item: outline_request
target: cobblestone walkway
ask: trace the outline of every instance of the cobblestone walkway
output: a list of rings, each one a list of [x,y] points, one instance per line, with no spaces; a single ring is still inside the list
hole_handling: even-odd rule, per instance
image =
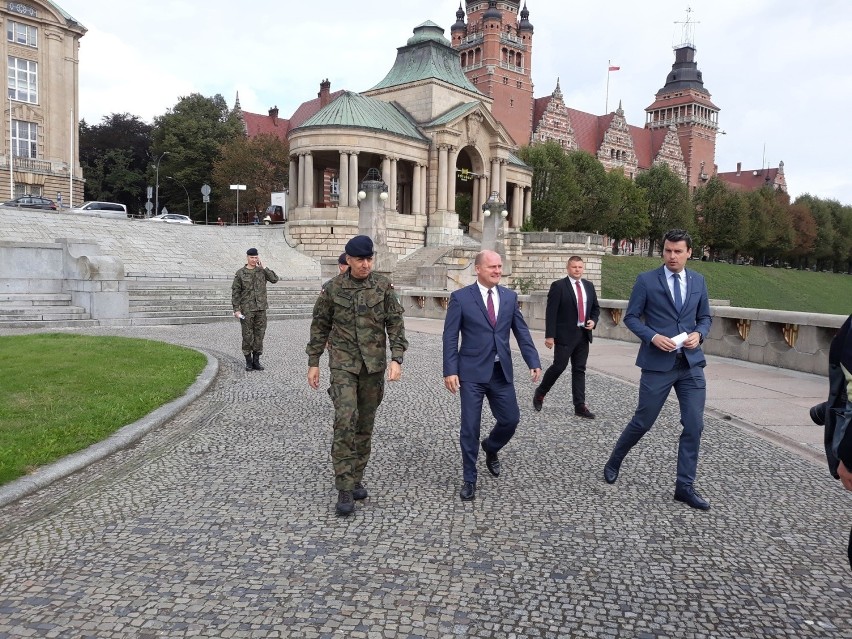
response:
[[[495,480],[482,468],[475,502],[459,501],[458,400],[442,388],[440,337],[412,332],[401,383],[390,385],[377,419],[372,460],[365,478],[371,497],[349,518],[337,518],[329,453],[333,409],[326,392],[310,390],[305,382],[308,321],[271,322],[262,373],[244,373],[236,323],[85,331],[156,338],[202,348],[220,359],[220,373],[209,392],[133,448],[121,452],[0,511],[0,637],[129,638],[499,637],[712,638],[852,638],[852,580],[845,556],[852,500],[821,467],[720,420],[708,419],[699,463],[699,489],[714,503],[711,512],[697,512],[672,500],[679,429],[676,405],[668,403],[656,426],[625,461],[618,484],[609,487],[600,476],[608,452],[636,405],[636,387],[599,374],[588,376],[588,398],[599,419],[589,423],[570,414],[570,375],[559,380],[540,414],[530,409],[533,386],[524,378],[517,384],[523,416],[517,436],[501,455],[504,473]]]

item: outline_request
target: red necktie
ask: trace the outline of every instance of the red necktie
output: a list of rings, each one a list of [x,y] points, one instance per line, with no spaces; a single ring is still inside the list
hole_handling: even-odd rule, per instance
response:
[[[493,290],[489,288],[488,292],[487,303],[487,311],[489,320],[492,326],[496,326],[496,315],[492,296]]]
[[[582,288],[579,281],[575,281],[576,288],[578,301],[578,324],[585,325],[585,316],[584,301],[583,297]]]

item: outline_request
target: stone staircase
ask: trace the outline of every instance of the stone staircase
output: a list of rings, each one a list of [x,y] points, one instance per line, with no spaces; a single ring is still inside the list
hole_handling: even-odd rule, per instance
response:
[[[435,246],[433,247],[424,247],[416,250],[398,262],[393,274],[393,283],[396,288],[412,288],[416,287],[417,281],[417,268],[425,266],[432,266],[455,247],[449,246]]]
[[[98,324],[97,320],[92,320],[89,314],[82,308],[71,304],[71,295],[67,293],[43,293],[21,294],[0,294],[0,328],[54,328],[72,326],[94,326]]]

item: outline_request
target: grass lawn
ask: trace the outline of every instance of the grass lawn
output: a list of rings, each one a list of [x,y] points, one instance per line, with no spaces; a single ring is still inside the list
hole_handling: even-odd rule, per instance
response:
[[[113,337],[96,337],[66,334],[37,334],[0,337],[0,456],[0,485],[106,438],[120,428],[142,417],[162,405],[184,394],[206,365],[206,358],[200,353],[186,348],[148,340]]]
[[[730,300],[731,306],[845,315],[852,313],[852,275],[803,271],[753,266],[745,266],[690,260],[686,267],[703,274],[706,279],[710,298],[716,300]],[[603,257],[601,297],[607,299],[628,299],[637,274],[660,266],[663,260],[659,257],[617,256],[607,255]]]

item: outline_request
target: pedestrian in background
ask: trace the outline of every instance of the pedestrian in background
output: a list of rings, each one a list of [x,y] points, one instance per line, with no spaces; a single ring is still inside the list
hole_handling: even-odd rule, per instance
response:
[[[492,476],[498,477],[502,471],[498,453],[513,437],[520,419],[520,413],[513,381],[513,370],[510,346],[510,333],[514,334],[523,358],[530,370],[532,381],[537,383],[541,373],[539,357],[522,314],[514,291],[498,285],[502,275],[502,258],[495,251],[482,251],[475,258],[476,283],[451,293],[443,329],[443,371],[445,388],[452,393],[459,392],[461,404],[460,441],[463,466],[463,481],[459,495],[462,501],[474,500],[477,480],[477,459],[480,446],[485,453],[486,467]],[[488,436],[479,442],[483,398],[487,398],[496,422]]]
[[[314,307],[309,341],[306,348],[308,359],[307,381],[311,388],[318,389],[320,380],[319,360],[328,344],[331,375],[329,391],[335,410],[331,454],[338,498],[335,508],[339,515],[348,515],[354,511],[354,501],[366,499],[368,494],[362,477],[369,460],[376,412],[383,398],[385,370],[388,382],[400,380],[404,354],[408,346],[404,328],[403,309],[388,278],[372,272],[374,250],[371,238],[360,234],[347,242],[345,252],[348,270],[333,278],[324,286]],[[387,364],[387,345],[390,341],[391,361]]]
[[[594,285],[589,281],[582,278],[584,271],[584,260],[576,255],[569,258],[566,264],[567,276],[552,283],[547,297],[545,335],[545,347],[549,349],[555,348],[554,362],[544,374],[541,384],[534,393],[533,402],[534,410],[541,411],[545,397],[570,362],[572,375],[572,399],[575,415],[588,419],[594,419],[595,415],[587,407],[585,395],[585,374],[593,330],[598,322],[600,310]]]
[[[700,346],[710,330],[711,320],[708,292],[703,276],[685,267],[692,253],[692,239],[685,230],[669,230],[664,237],[663,266],[639,275],[633,287],[623,322],[641,341],[636,363],[641,369],[638,405],[633,417],[620,436],[604,468],[604,478],[607,483],[615,483],[624,458],[654,424],[671,390],[675,389],[680,409],[680,422],[683,428],[679,441],[677,471],[674,499],[697,509],[706,510],[711,506],[694,488],[706,397],[705,358]]]
[[[263,342],[267,326],[267,282],[276,283],[279,279],[275,272],[263,266],[257,248],[248,248],[247,253],[247,264],[236,272],[232,285],[232,299],[233,315],[241,320],[242,342],[242,350],[245,357],[245,371],[264,370],[260,362],[260,357],[263,351]]]

